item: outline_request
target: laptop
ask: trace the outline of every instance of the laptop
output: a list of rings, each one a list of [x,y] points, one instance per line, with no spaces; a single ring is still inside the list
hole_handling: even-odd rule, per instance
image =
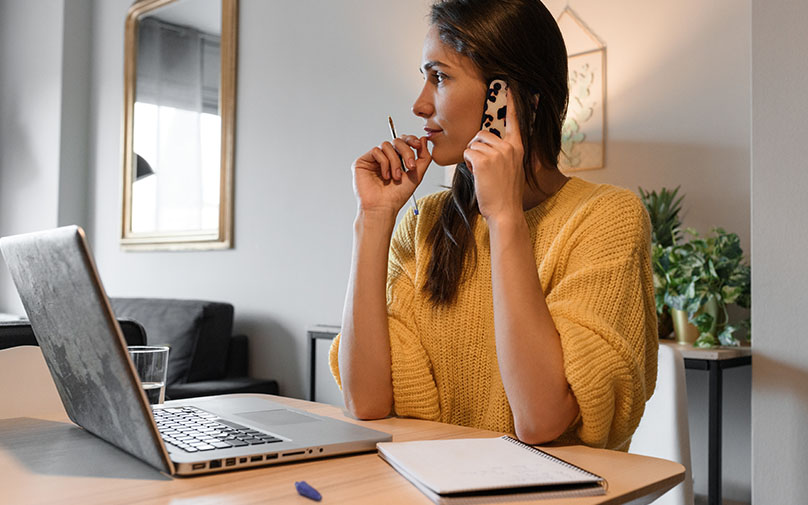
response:
[[[51,230],[1,238],[0,247],[69,418],[85,430],[169,475],[194,475],[359,452],[375,451],[377,442],[392,441],[390,434],[291,408],[258,395],[229,395],[172,401],[162,405],[150,406],[127,351],[125,340],[101,283],[83,231],[76,225]]]

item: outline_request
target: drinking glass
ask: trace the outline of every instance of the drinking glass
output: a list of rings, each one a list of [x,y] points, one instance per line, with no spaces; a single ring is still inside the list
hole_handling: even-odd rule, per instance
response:
[[[165,386],[167,374],[167,368],[169,348],[166,346],[129,346],[127,349],[137,372],[148,400],[150,404],[162,404],[165,399]]]

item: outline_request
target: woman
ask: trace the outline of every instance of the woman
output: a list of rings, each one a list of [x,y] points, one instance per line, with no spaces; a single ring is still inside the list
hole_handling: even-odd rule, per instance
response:
[[[331,367],[349,411],[362,420],[395,414],[513,433],[525,443],[564,442],[626,450],[655,384],[657,347],[648,217],[639,199],[627,190],[563,176],[557,166],[568,94],[566,49],[554,18],[538,0],[448,0],[434,4],[423,50],[424,86],[412,109],[424,121],[426,136],[405,135],[365,152],[353,165],[354,187],[358,203],[351,272],[340,334],[331,347]],[[441,165],[458,164],[451,189],[419,199],[419,214],[407,213],[393,235],[396,216],[414,192],[432,160]],[[506,127],[502,138],[480,128],[487,88],[491,79],[503,79],[508,83]]]

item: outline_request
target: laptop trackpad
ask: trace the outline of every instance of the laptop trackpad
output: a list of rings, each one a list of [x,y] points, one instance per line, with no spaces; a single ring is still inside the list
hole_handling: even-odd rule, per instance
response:
[[[237,413],[236,415],[257,423],[276,426],[281,425],[298,424],[321,421],[320,419],[283,409],[268,410],[249,412]]]

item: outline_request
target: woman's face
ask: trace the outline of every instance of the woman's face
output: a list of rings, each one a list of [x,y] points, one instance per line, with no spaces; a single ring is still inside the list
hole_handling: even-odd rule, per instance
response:
[[[444,44],[440,39],[437,29],[433,25],[428,32],[424,41],[421,71],[425,78],[424,85],[412,108],[414,114],[424,119],[424,128],[427,137],[433,144],[432,157],[437,164],[445,166],[463,162],[463,153],[468,143],[480,129],[487,86],[479,72],[470,59]]]

